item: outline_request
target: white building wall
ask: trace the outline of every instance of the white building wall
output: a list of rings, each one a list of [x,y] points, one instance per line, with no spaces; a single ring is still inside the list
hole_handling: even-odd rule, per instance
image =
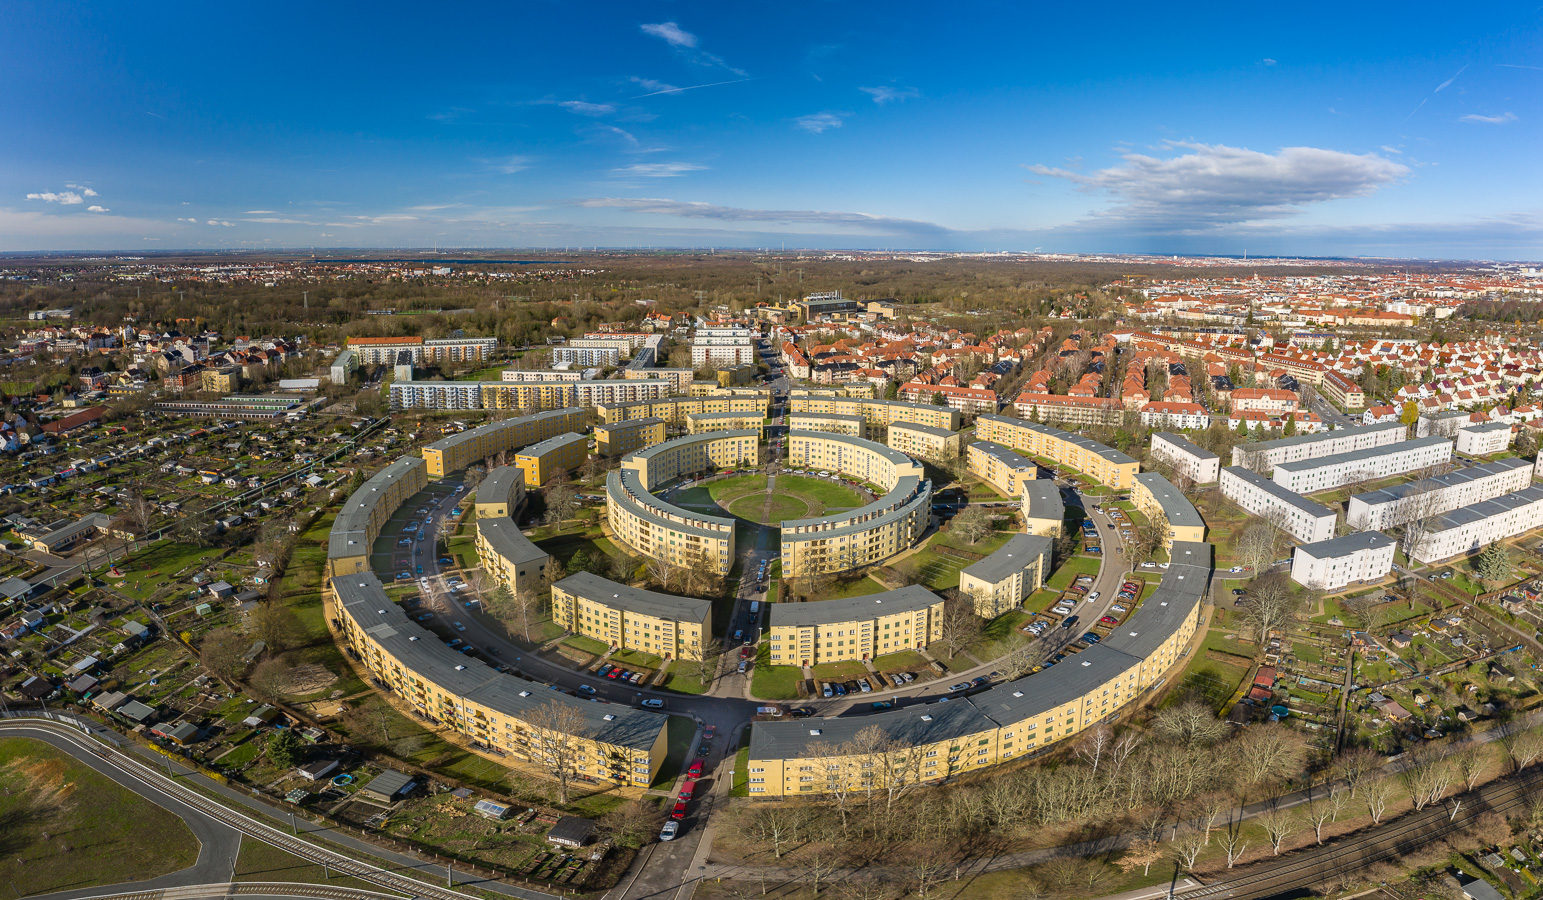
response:
[[[1219,478],[1221,466],[1221,458],[1213,454],[1208,458],[1199,457],[1189,450],[1166,439],[1160,433],[1152,436],[1150,447],[1153,457],[1172,465],[1176,473],[1181,474],[1198,484],[1206,484],[1215,483]]]
[[[1317,556],[1306,546],[1298,546],[1294,552],[1290,577],[1295,581],[1308,587],[1331,591],[1337,591],[1353,583],[1376,581],[1386,576],[1391,570],[1397,546],[1396,542],[1388,541],[1385,545],[1356,549],[1344,554]]]
[[[1223,495],[1246,511],[1262,517],[1282,517],[1281,526],[1300,542],[1313,542],[1329,539],[1334,535],[1338,515],[1329,508],[1308,501],[1281,487],[1254,474],[1254,481],[1248,478],[1252,473],[1239,467],[1228,467],[1221,470],[1219,481]]]
[[[1489,425],[1460,429],[1456,436],[1456,448],[1458,453],[1473,456],[1486,456],[1504,451],[1510,445],[1511,435],[1511,426],[1503,421]]]
[[[1287,489],[1300,494],[1333,489],[1357,481],[1374,480],[1426,468],[1450,461],[1452,449],[1451,442],[1442,442],[1401,448],[1397,445],[1387,446],[1384,452],[1350,460],[1331,460],[1320,466],[1293,466],[1287,469],[1278,464],[1274,469],[1273,480]]]

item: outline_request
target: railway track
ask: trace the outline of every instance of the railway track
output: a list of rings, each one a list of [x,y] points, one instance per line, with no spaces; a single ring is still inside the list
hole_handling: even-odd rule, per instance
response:
[[[145,891],[96,895],[82,900],[203,900],[244,895],[295,897],[310,900],[401,900],[397,896],[341,887],[287,882],[244,882],[240,883],[209,884]]]
[[[84,738],[90,732],[72,719],[50,718],[10,717],[5,720],[66,737],[79,746],[136,778],[146,785],[191,807],[249,837],[266,843],[329,869],[340,875],[348,875],[397,895],[426,900],[479,900],[471,895],[362,862],[285,832],[217,802],[167,776],[144,762],[118,749]],[[287,890],[336,891],[332,894],[306,893],[322,900],[350,900],[354,898],[391,896],[364,891],[313,885],[285,884]],[[180,900],[178,893],[191,890],[187,888],[169,888],[165,890],[103,896],[131,900]],[[500,892],[528,900],[558,900],[553,895],[499,884]],[[254,893],[245,882],[231,889],[230,893]],[[221,895],[204,892],[185,895],[189,898]]]
[[[1520,775],[1453,798],[1463,803],[1454,816],[1451,801],[1404,816],[1382,829],[1323,848],[1299,860],[1235,879],[1176,892],[1175,896],[1191,900],[1222,898],[1226,900],[1257,900],[1272,897],[1363,868],[1373,863],[1400,855],[1466,827],[1486,812],[1504,814],[1520,807],[1543,790],[1543,776],[1530,769]]]

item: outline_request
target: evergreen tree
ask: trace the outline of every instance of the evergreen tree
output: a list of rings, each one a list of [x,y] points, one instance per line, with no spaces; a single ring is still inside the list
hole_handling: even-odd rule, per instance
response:
[[[267,748],[269,757],[277,764],[286,768],[298,765],[303,761],[306,754],[306,748],[293,728],[285,728],[275,731],[269,738]]]
[[[1475,568],[1480,578],[1487,582],[1502,582],[1508,580],[1511,575],[1511,567],[1506,549],[1503,544],[1497,542],[1487,545],[1475,562]]]

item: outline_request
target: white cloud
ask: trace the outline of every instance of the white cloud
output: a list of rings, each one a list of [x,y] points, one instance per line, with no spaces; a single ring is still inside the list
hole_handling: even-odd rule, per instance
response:
[[[77,205],[83,203],[83,198],[76,192],[69,190],[60,192],[36,192],[27,194],[25,199],[34,200],[40,200],[51,203],[58,203],[62,205]]]
[[[85,197],[92,197],[99,196],[97,192],[80,184],[74,183],[67,183],[65,187],[73,189],[80,190]]]
[[[248,210],[244,211],[244,214],[249,215],[273,215],[277,213],[277,211],[269,210]]]
[[[494,172],[507,175],[516,173],[529,169],[532,161],[528,156],[512,155],[507,157],[478,160]]]
[[[1501,125],[1517,121],[1518,117],[1513,113],[1508,111],[1499,115],[1491,116],[1476,114],[1469,114],[1460,117],[1459,121],[1470,123]]]
[[[88,211],[99,213],[108,213],[110,210],[99,205],[93,205],[88,207]]]
[[[240,221],[265,224],[283,224],[306,225],[314,225],[318,223],[309,221],[277,217],[257,217],[253,218],[245,218]]]
[[[825,227],[872,233],[930,235],[946,234],[950,229],[929,222],[851,212],[804,210],[765,210],[722,206],[701,202],[643,198],[594,198],[579,201],[580,207],[620,209],[640,213],[729,222],[753,222]]]
[[[1108,195],[1116,205],[1095,215],[1095,219],[1146,225],[1156,229],[1212,228],[1224,225],[1293,215],[1304,205],[1337,199],[1366,196],[1408,174],[1409,167],[1376,154],[1354,154],[1309,147],[1286,147],[1274,154],[1227,146],[1173,142],[1167,148],[1189,151],[1169,159],[1126,152],[1123,164],[1086,174],[1040,165],[1025,166],[1035,173],[1069,181],[1086,191]]]
[[[640,26],[642,31],[650,35],[664,40],[672,46],[686,48],[695,48],[697,44],[697,39],[695,35],[683,30],[674,21],[655,24],[644,24]]]
[[[677,177],[693,171],[705,170],[707,167],[699,164],[682,162],[671,162],[667,163],[642,163],[614,169],[612,173],[623,176],[644,177],[658,178],[663,177]]]
[[[794,126],[814,134],[820,134],[829,129],[842,127],[843,119],[849,113],[836,113],[827,111],[803,116],[794,120]]]
[[[84,196],[89,197],[94,197],[99,196],[97,192],[89,188],[84,188],[83,191]]]
[[[600,116],[612,113],[617,109],[614,105],[602,103],[598,104],[584,101],[575,100],[562,102],[559,105],[571,112],[581,115],[592,116]]]
[[[1273,67],[1277,65],[1277,60],[1270,58],[1265,58],[1261,60],[1262,64],[1267,67]]]
[[[894,101],[903,101],[920,97],[920,92],[914,88],[897,88],[889,86],[877,86],[875,87],[860,87],[859,90],[870,95],[875,103],[881,105]]]
[[[235,227],[235,223],[229,221],[217,219],[210,219],[205,223],[212,226]]]
[[[653,79],[635,76],[631,76],[629,80],[641,88],[653,94],[679,92],[681,88],[670,84]]]
[[[198,220],[195,218],[179,218],[175,221],[196,224]]]

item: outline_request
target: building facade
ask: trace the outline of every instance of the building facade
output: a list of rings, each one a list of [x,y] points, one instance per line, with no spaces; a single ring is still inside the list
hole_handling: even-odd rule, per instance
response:
[[[763,641],[769,644],[769,655],[773,664],[808,666],[831,662],[865,660],[888,653],[918,649],[940,638],[944,599],[917,585],[859,598],[768,604],[766,636]]]
[[[1371,448],[1357,450],[1295,462],[1280,462],[1274,467],[1272,479],[1283,487],[1300,494],[1329,490],[1349,484],[1367,482],[1442,465],[1451,461],[1452,442],[1445,438],[1432,436]]]
[[[1167,523],[1164,548],[1171,547],[1175,541],[1197,543],[1205,541],[1206,523],[1186,496],[1159,473],[1150,472],[1137,474],[1131,493],[1132,502],[1150,520],[1156,520],[1160,514]]]
[[[788,430],[792,430],[825,432],[852,436],[866,439],[866,421],[859,415],[838,415],[814,413],[791,413],[788,418]]]
[[[1291,579],[1310,588],[1328,591],[1339,591],[1354,583],[1381,581],[1392,569],[1397,542],[1380,532],[1371,531],[1350,534],[1327,540],[1297,546],[1294,550],[1291,568]]]
[[[583,465],[588,456],[588,438],[583,434],[569,433],[556,436],[525,447],[515,454],[514,466],[523,472],[526,487],[540,487],[560,473],[573,473]]]
[[[976,438],[1048,459],[1086,474],[1099,482],[1121,490],[1129,490],[1139,469],[1139,463],[1129,456],[1090,439],[1049,426],[998,415],[980,415],[976,421]]]
[[[475,520],[475,546],[484,569],[498,583],[515,595],[533,595],[539,593],[543,586],[550,555],[536,546],[523,535],[515,521],[508,517],[491,517]]]
[[[1004,497],[1017,497],[1022,495],[1025,483],[1038,478],[1039,469],[1036,464],[1004,446],[988,441],[975,441],[966,446],[966,461],[968,471],[985,482]]]
[[[381,528],[406,499],[427,486],[429,471],[423,459],[405,457],[395,461],[368,480],[346,500],[329,533],[327,571],[329,577],[370,572],[370,557]]]
[[[1050,537],[1018,533],[999,549],[985,558],[962,569],[959,576],[959,590],[974,602],[976,614],[988,620],[1020,607],[1026,598],[1041,587],[1051,570],[1053,541]]]
[[[1219,481],[1223,495],[1244,510],[1278,524],[1299,541],[1308,543],[1326,540],[1333,537],[1338,517],[1332,509],[1308,500],[1297,493],[1273,482],[1242,466],[1230,466],[1222,469]]]
[[[593,427],[597,455],[610,458],[620,457],[632,452],[662,443],[666,437],[666,429],[664,421],[658,418],[632,419],[610,425],[598,424]]]
[[[911,423],[893,423],[887,428],[886,443],[890,448],[914,457],[943,462],[959,458],[963,451],[963,434],[944,428]]]
[[[1436,515],[1519,490],[1529,485],[1533,478],[1533,465],[1523,459],[1513,458],[1475,466],[1428,478],[1375,491],[1352,495],[1347,504],[1346,524],[1357,532],[1395,528],[1413,519]]]
[[[582,410],[572,407],[542,412],[521,417],[486,423],[427,445],[423,449],[423,458],[427,465],[429,478],[440,479],[471,464],[509,450],[539,442],[561,434],[580,431],[583,426],[584,415]]]
[[[581,634],[606,643],[614,649],[634,650],[669,659],[700,659],[704,645],[713,635],[712,606],[710,601],[664,594],[640,589],[608,580],[587,572],[579,572],[552,585],[552,616],[554,623],[571,632]]]
[[[1512,426],[1504,420],[1461,428],[1456,435],[1456,449],[1458,453],[1470,456],[1487,456],[1502,452],[1510,445],[1512,438]]]
[[[1405,441],[1407,428],[1397,421],[1385,423],[1348,427],[1318,434],[1302,435],[1235,446],[1232,452],[1232,465],[1245,467],[1262,474],[1268,474],[1276,465],[1318,458],[1353,451],[1385,446]]]
[[[526,495],[523,471],[514,466],[499,466],[489,471],[476,489],[474,507],[476,519],[491,518],[517,517],[526,502]]]
[[[1150,445],[1152,457],[1171,466],[1176,476],[1184,478],[1195,484],[1212,484],[1218,480],[1220,472],[1220,458],[1181,435],[1165,432],[1159,432],[1152,435]]]

